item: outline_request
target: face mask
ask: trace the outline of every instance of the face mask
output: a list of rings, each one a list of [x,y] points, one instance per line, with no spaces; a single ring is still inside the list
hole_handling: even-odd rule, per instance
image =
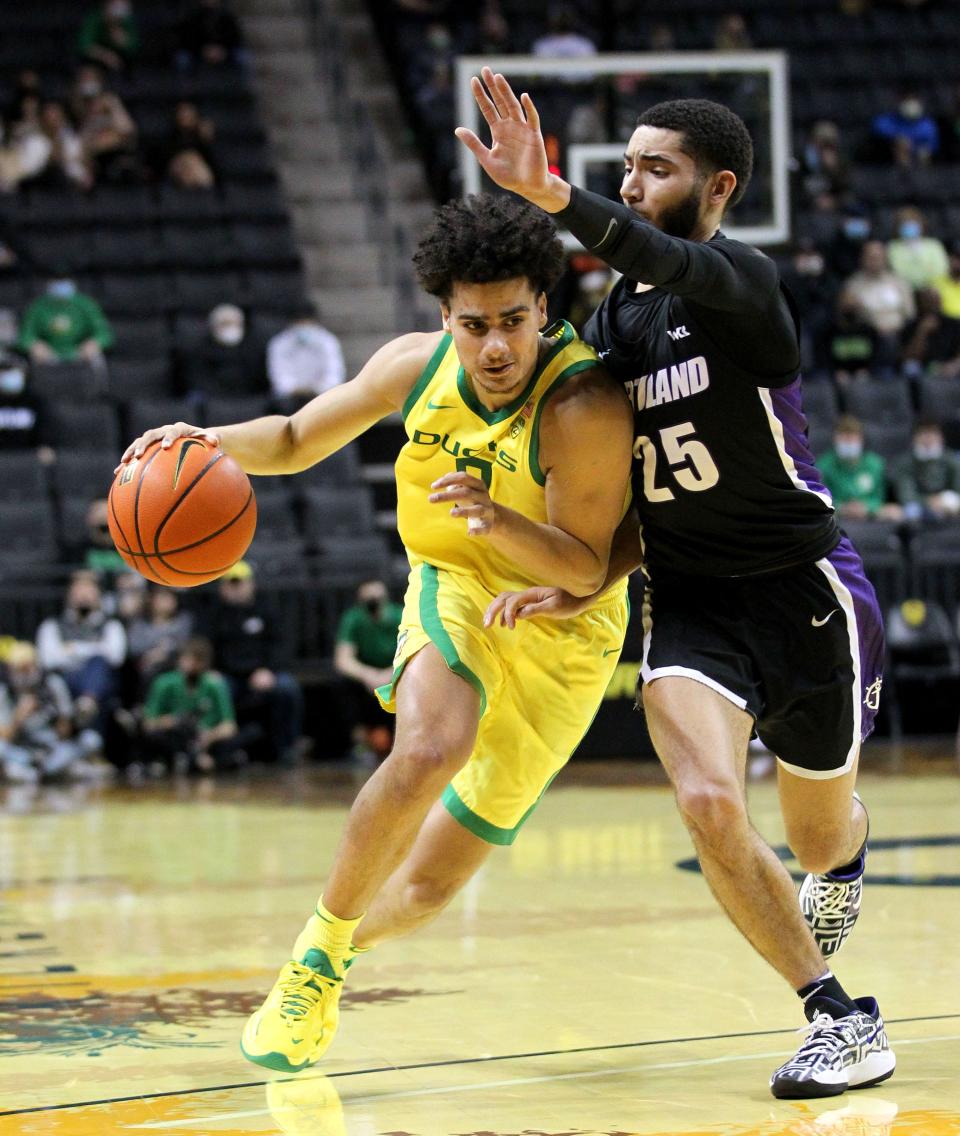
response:
[[[920,118],[923,113],[923,103],[918,99],[906,99],[900,105],[899,110],[902,117],[906,119],[915,120]]]
[[[65,299],[72,298],[76,293],[76,286],[74,282],[70,280],[60,280],[51,282],[48,286],[47,293],[52,297]]]
[[[920,237],[922,231],[920,223],[916,221],[905,221],[899,227],[899,235],[902,240],[914,240]]]
[[[382,604],[382,600],[378,598],[369,598],[363,601],[363,605],[372,616],[377,616],[380,612]]]
[[[102,90],[101,84],[95,79],[86,80],[79,84],[78,89],[79,94],[85,98],[92,98],[100,94]]]
[[[870,224],[868,220],[864,218],[849,218],[843,222],[843,230],[845,235],[852,240],[863,240],[869,235],[870,229]]]
[[[25,387],[25,376],[23,372],[16,368],[0,371],[0,393],[16,395],[22,393]]]
[[[850,461],[858,460],[862,454],[862,444],[860,441],[838,440],[835,444],[835,450],[837,455],[841,460]]]
[[[801,275],[814,276],[818,276],[822,274],[824,269],[824,261],[822,257],[818,255],[813,255],[796,259],[796,266],[797,270]]]
[[[916,460],[921,461],[937,460],[943,456],[943,447],[941,443],[934,443],[926,444],[918,443],[913,445],[913,455]]]
[[[230,346],[234,346],[240,343],[244,336],[244,328],[236,324],[230,324],[214,328],[213,335],[215,341],[223,345]]]
[[[124,0],[114,0],[107,8],[107,14],[110,18],[117,19],[123,19],[130,15],[130,5]]]
[[[74,609],[77,616],[82,619],[87,618],[94,610],[91,605],[85,603],[81,604],[77,604]]]

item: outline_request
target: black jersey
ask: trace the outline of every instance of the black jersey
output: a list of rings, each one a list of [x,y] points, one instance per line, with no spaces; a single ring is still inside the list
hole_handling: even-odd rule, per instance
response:
[[[820,559],[836,546],[840,538],[831,500],[815,468],[801,405],[798,334],[792,307],[772,261],[757,250],[718,234],[707,243],[684,241],[659,232],[627,209],[605,200],[587,226],[576,224],[574,205],[560,216],[582,241],[603,232],[601,241],[587,246],[625,273],[588,323],[583,338],[596,349],[610,374],[624,384],[635,412],[633,487],[648,568],[694,575],[735,576],[769,572]],[[658,286],[636,293],[637,279]],[[575,197],[603,200],[576,190]]]

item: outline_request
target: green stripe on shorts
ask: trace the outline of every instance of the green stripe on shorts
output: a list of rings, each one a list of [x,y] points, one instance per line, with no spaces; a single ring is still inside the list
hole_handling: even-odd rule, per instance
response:
[[[485,689],[481,680],[460,658],[455,645],[443,624],[438,605],[439,579],[439,572],[433,565],[423,564],[421,571],[420,616],[422,627],[440,652],[448,668],[471,685],[479,694],[481,703],[480,710],[481,717],[486,709],[487,702]]]

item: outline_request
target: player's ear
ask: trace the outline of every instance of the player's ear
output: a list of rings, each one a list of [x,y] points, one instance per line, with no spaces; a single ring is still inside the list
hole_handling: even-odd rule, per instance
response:
[[[725,206],[737,188],[737,177],[731,170],[722,170],[713,176],[709,184],[709,200],[711,205],[720,206]]]
[[[547,311],[547,297],[545,292],[540,292],[537,299],[537,303],[539,322],[539,327],[541,330],[546,326],[548,318]]]
[[[451,313],[449,307],[446,303],[441,302],[442,327],[445,332],[451,333],[450,318]]]

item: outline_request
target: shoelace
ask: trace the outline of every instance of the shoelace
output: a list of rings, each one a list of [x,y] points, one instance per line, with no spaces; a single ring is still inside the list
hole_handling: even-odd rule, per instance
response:
[[[297,1019],[305,1017],[317,1004],[325,991],[324,987],[332,987],[334,983],[310,968],[296,963],[288,963],[287,973],[281,983],[282,995],[279,1011],[285,1016]]]
[[[852,885],[840,882],[822,880],[817,878],[811,890],[811,900],[815,904],[818,917],[833,917],[842,918],[848,914],[849,900]]]
[[[828,1014],[818,1014],[812,1022],[796,1031],[805,1037],[798,1052],[788,1065],[804,1065],[812,1057],[832,1057],[847,1045],[855,1045],[857,1041],[856,1025],[845,1018],[836,1020]]]

